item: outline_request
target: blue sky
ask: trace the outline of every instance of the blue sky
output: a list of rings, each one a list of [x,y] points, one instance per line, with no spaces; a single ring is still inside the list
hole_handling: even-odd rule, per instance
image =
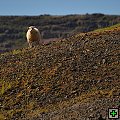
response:
[[[77,14],[83,14],[90,13],[88,14],[95,13],[100,13],[109,14],[120,15],[120,0],[0,0],[0,15],[39,15],[43,14],[60,15]]]

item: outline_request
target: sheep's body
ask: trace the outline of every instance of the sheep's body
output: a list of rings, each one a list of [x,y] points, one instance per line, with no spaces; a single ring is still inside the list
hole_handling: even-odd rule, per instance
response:
[[[26,34],[27,39],[27,43],[28,42],[30,47],[32,47],[37,44],[42,44],[41,36],[39,30],[33,26],[30,26]]]

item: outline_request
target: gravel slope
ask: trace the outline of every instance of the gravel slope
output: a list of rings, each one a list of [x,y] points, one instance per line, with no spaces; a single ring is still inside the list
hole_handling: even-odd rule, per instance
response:
[[[0,82],[1,92],[0,103],[1,113],[0,115],[1,119],[5,118],[9,120],[11,119],[15,120],[19,119],[20,120],[50,120],[48,119],[55,120],[97,120],[101,113],[107,119],[105,112],[109,106],[112,107],[116,106],[119,107],[120,101],[120,28],[116,28],[109,31],[97,32],[93,32],[78,34],[69,38],[58,41],[52,42],[48,44],[40,46],[36,46],[36,48],[28,49],[30,48],[16,50],[11,52],[0,55]]]

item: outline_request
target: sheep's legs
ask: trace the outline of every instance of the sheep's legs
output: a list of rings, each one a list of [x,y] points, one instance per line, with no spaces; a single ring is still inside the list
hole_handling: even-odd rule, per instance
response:
[[[30,48],[34,47],[32,46],[42,45],[43,43],[43,41],[39,41],[31,42],[29,41],[28,43]]]
[[[29,43],[29,47],[32,48],[32,43],[31,42],[27,42]]]

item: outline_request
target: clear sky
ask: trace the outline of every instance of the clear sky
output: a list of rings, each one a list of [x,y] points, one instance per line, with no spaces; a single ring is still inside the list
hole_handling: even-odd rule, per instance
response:
[[[83,14],[90,13],[88,14],[95,13],[112,14],[116,15],[120,15],[120,0],[0,0],[0,15],[39,15],[43,14],[58,15],[78,14]]]

